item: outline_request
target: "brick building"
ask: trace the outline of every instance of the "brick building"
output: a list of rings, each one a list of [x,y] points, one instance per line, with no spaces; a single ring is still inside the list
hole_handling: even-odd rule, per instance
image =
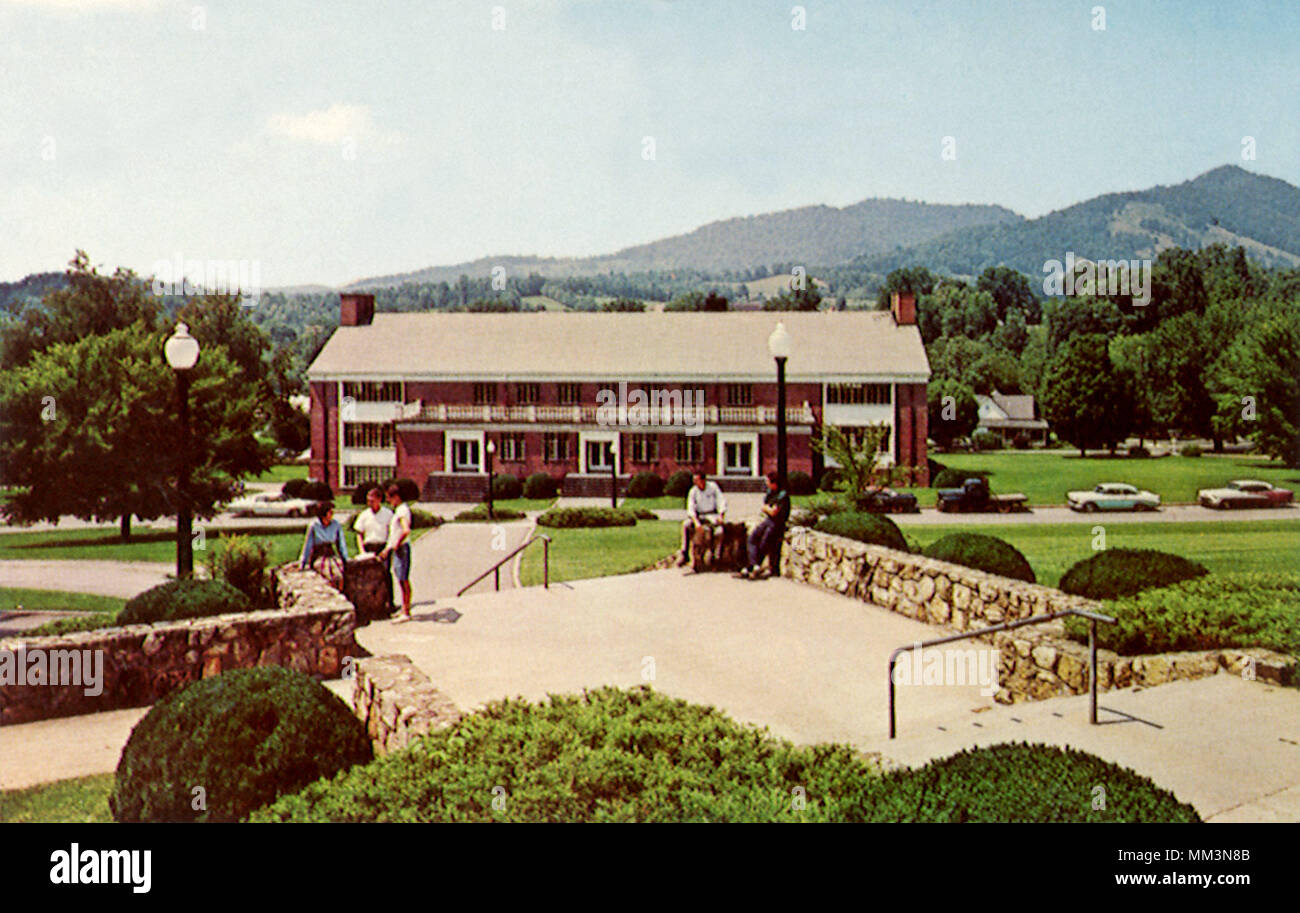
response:
[[[788,469],[817,474],[823,461],[809,444],[823,422],[852,429],[882,422],[889,427],[884,461],[916,467],[921,484],[926,484],[926,384],[930,372],[910,296],[896,296],[890,312],[446,313],[375,313],[371,295],[343,295],[340,326],[310,366],[311,476],[339,489],[407,476],[423,486],[423,499],[479,499],[485,490],[489,440],[495,446],[494,471],[524,477],[537,471],[564,478],[565,494],[607,494],[611,471],[623,478],[647,469],[665,478],[677,469],[702,467],[727,490],[761,490],[763,473],[776,467],[776,372],[766,341],[779,320],[784,323],[795,347],[787,365]]]

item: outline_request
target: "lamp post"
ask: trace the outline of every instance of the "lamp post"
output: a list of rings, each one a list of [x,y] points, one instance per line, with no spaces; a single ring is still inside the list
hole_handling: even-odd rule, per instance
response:
[[[782,321],[778,323],[768,340],[769,351],[775,360],[777,368],[778,401],[777,408],[777,455],[778,461],[777,470],[781,487],[787,487],[787,444],[785,364],[791,353],[792,343]]]
[[[180,462],[177,485],[178,493],[177,536],[177,577],[191,577],[193,570],[192,537],[192,515],[189,493],[190,451],[190,424],[188,398],[189,388],[189,372],[197,362],[200,350],[199,343],[190,335],[186,324],[178,323],[174,332],[164,344],[164,356],[177,377],[178,408],[181,427]]]
[[[485,447],[487,459],[488,483],[487,501],[488,507],[488,516],[489,520],[494,520],[493,488],[494,474],[494,456],[496,449],[495,443],[489,439]]]
[[[610,466],[611,488],[611,508],[617,509],[618,505],[618,483],[616,453],[616,448],[614,443],[610,443]]]

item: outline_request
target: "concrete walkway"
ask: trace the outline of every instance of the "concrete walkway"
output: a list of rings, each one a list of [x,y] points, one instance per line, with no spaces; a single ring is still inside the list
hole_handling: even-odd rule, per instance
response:
[[[128,598],[166,581],[169,574],[175,572],[175,565],[166,563],[101,560],[0,560],[0,587],[26,588],[85,593],[123,598]]]
[[[645,682],[670,695],[721,708],[738,720],[767,726],[777,735],[801,743],[845,741],[905,764],[919,764],[973,745],[1022,740],[1078,747],[1149,776],[1212,820],[1300,820],[1300,691],[1247,682],[1226,675],[1148,689],[1103,693],[1101,727],[1087,725],[1087,698],[1065,698],[1010,707],[996,705],[975,686],[899,686],[897,709],[901,738],[888,740],[887,656],[894,647],[935,636],[935,629],[890,612],[783,579],[749,583],[721,575],[689,575],[667,570],[441,601],[435,610],[417,611],[410,625],[373,624],[358,632],[358,640],[373,653],[405,653],[458,705],[470,710],[494,699],[517,695],[532,699],[608,684],[626,687]],[[988,650],[966,641],[951,648]]]
[[[0,727],[0,789],[17,789],[54,781],[114,771],[133,727],[149,710],[142,707]]]
[[[413,543],[411,576],[413,612],[452,595],[523,542],[534,525],[530,520],[497,523],[475,522],[452,522],[427,532]],[[503,591],[514,586],[514,576],[510,562],[501,567],[500,584]],[[473,588],[470,593],[493,592],[494,578],[490,576]]]

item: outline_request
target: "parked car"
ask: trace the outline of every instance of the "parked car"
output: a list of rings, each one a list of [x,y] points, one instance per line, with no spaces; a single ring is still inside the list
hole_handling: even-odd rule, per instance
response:
[[[1103,510],[1132,510],[1141,511],[1158,509],[1161,502],[1159,495],[1125,483],[1100,483],[1092,491],[1067,491],[1067,505],[1075,511],[1092,512]]]
[[[1280,507],[1291,503],[1294,496],[1292,491],[1275,487],[1269,483],[1257,480],[1236,480],[1228,482],[1223,488],[1198,490],[1198,501],[1203,506],[1216,509],[1252,508],[1265,507]]]
[[[262,492],[239,498],[231,502],[226,509],[236,516],[301,517],[310,515],[316,502],[307,499],[290,497],[278,492]]]
[[[887,487],[869,488],[856,499],[858,509],[871,512],[886,513],[919,513],[919,508],[916,496],[909,493],[901,493]]]
[[[1020,493],[994,495],[990,493],[987,479],[980,477],[973,477],[964,480],[962,487],[939,489],[937,493],[937,507],[940,512],[990,512],[994,511],[1005,513],[1027,510],[1027,495]]]

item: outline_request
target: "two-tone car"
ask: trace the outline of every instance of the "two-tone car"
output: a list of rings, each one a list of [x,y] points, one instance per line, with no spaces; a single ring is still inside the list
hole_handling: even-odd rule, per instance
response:
[[[1279,488],[1261,480],[1234,480],[1219,488],[1198,490],[1198,501],[1202,506],[1214,509],[1227,509],[1279,507],[1292,503],[1294,495],[1291,490]]]
[[[1067,504],[1073,510],[1091,513],[1100,511],[1117,510],[1150,511],[1158,509],[1161,502],[1160,496],[1156,494],[1126,483],[1101,483],[1089,491],[1067,491]]]
[[[304,517],[311,514],[316,502],[306,499],[289,497],[279,492],[261,492],[241,497],[229,503],[227,510],[236,516],[295,517]]]

